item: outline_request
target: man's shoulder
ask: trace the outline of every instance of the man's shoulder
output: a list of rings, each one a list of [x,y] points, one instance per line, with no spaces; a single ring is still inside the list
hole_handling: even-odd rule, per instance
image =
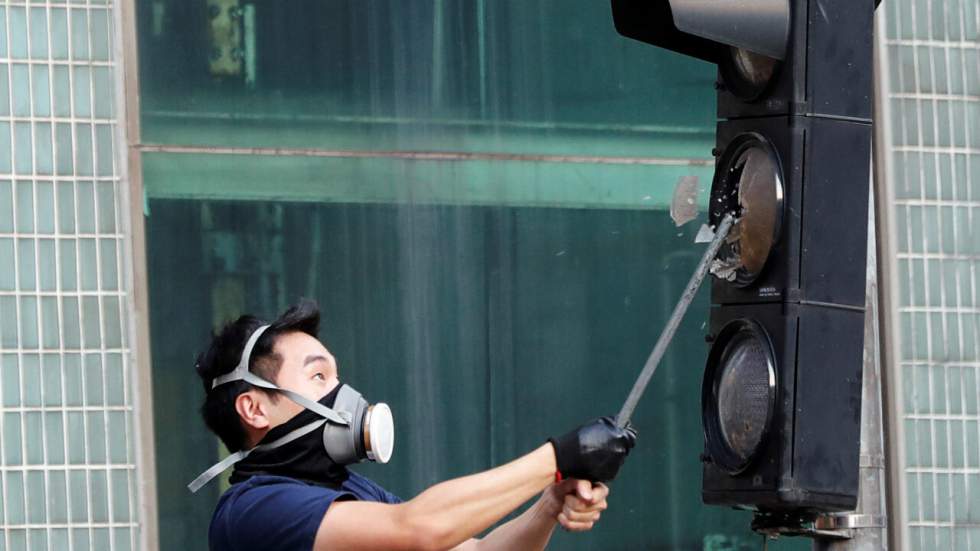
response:
[[[221,496],[213,515],[209,533],[211,550],[247,550],[310,549],[321,521],[332,503],[339,500],[356,500],[395,503],[401,501],[369,479],[352,472],[339,489],[333,489],[282,476],[264,475],[254,476],[235,484]]]
[[[241,482],[234,484],[221,495],[216,508],[215,515],[219,515],[223,509],[239,505],[243,502],[250,503],[254,501],[268,503],[270,497],[281,496],[287,499],[291,496],[295,499],[307,500],[311,497],[321,496],[329,500],[334,499],[348,493],[343,490],[336,490],[312,484],[289,477],[269,475],[257,475],[249,478]]]
[[[210,529],[211,549],[301,549],[310,547],[320,522],[330,504],[339,499],[348,499],[352,497],[348,492],[334,490],[287,477],[262,475],[253,477],[233,485],[221,496],[213,514]]]

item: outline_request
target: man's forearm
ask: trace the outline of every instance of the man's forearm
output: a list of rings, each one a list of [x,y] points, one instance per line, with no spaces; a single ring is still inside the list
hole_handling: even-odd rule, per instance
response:
[[[503,466],[478,474],[446,482],[436,485],[404,504],[409,515],[429,520],[428,526],[435,525],[441,540],[461,542],[467,538],[486,529],[552,483],[555,470],[554,453],[551,444],[546,444],[527,455]]]
[[[556,525],[556,518],[562,507],[561,502],[555,499],[549,492],[545,492],[538,501],[519,516],[494,530],[474,546],[474,551],[510,551],[516,549],[524,551],[541,551],[547,546]]]
[[[495,469],[437,484],[405,503],[392,505],[362,501],[334,502],[324,516],[316,536],[315,549],[338,551],[346,550],[369,551],[416,551],[420,550],[443,551],[452,549],[485,530],[552,483],[556,467],[553,446],[545,444],[533,452]],[[477,542],[466,543],[464,550]]]

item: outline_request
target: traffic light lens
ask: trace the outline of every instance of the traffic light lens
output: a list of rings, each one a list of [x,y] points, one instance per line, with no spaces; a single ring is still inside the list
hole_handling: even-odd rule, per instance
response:
[[[705,391],[703,395],[704,425],[708,447],[713,460],[729,472],[736,473],[745,469],[750,463],[763,442],[768,429],[775,403],[775,366],[769,341],[761,327],[747,320],[739,320],[726,326],[712,351],[706,372]]]
[[[768,411],[768,360],[763,351],[763,346],[756,338],[741,335],[727,347],[718,384],[719,417],[724,441],[741,461],[747,460],[760,442]]]
[[[719,63],[722,76],[729,90],[744,101],[756,101],[765,93],[773,79],[779,66],[779,61],[773,58],[752,52],[741,48],[733,47],[729,49],[729,55]]]
[[[739,203],[742,213],[739,226],[739,252],[744,274],[743,279],[754,280],[762,270],[772,248],[777,234],[782,204],[782,188],[779,176],[779,167],[775,166],[773,157],[766,151],[759,147],[752,147],[746,151],[739,161],[741,165],[741,177],[738,186]]]
[[[753,133],[742,135],[733,140],[720,160],[712,188],[710,222],[716,226],[727,213],[734,213],[737,217],[737,222],[718,256],[718,269],[712,271],[715,275],[740,287],[748,286],[755,281],[762,271],[769,256],[779,237],[782,222],[783,200],[783,180],[779,160],[772,146],[761,136]]]

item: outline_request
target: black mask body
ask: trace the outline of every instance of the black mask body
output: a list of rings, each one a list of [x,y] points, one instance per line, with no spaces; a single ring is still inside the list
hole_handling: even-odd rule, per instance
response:
[[[288,477],[337,490],[348,477],[348,470],[342,465],[336,464],[324,450],[323,427],[321,427],[287,444],[265,451],[257,451],[235,464],[230,480],[234,484],[256,475],[271,475]],[[270,443],[308,424],[324,420],[321,416],[309,409],[305,409],[285,423],[269,431],[258,445]],[[333,408],[341,384],[334,389],[318,402],[328,408]]]

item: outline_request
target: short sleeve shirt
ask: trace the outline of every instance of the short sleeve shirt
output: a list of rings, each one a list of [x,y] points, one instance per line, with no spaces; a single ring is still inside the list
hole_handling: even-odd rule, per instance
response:
[[[291,478],[278,476],[255,476],[234,485],[221,496],[211,521],[209,532],[209,547],[211,551],[307,551],[312,550],[317,531],[328,508],[334,501],[355,500],[400,504],[401,500],[365,477],[350,472],[348,480],[337,490],[314,485]]]

